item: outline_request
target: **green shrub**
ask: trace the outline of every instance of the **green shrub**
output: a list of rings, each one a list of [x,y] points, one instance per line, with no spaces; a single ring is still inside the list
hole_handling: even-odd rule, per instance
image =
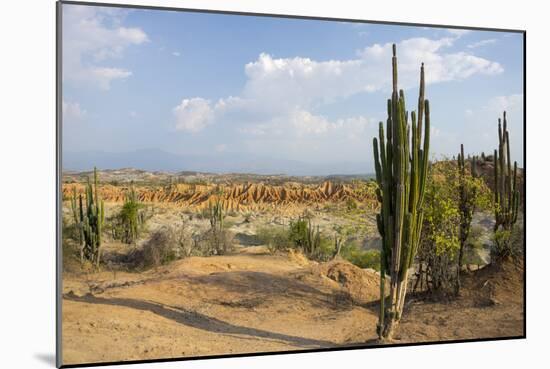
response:
[[[332,239],[321,236],[320,241],[319,247],[315,249],[312,253],[308,255],[309,258],[318,261],[325,262],[331,260],[334,256],[335,250],[334,246],[334,242]]]
[[[359,247],[356,242],[354,242],[343,246],[341,252],[341,257],[355,265],[361,268],[370,268],[379,271],[380,269],[380,251],[372,249],[370,250],[364,250]]]
[[[298,220],[290,222],[289,229],[288,238],[297,248],[304,249],[306,248],[308,235],[308,221],[304,219],[298,219]]]
[[[259,241],[263,244],[265,244],[270,252],[285,251],[292,248],[293,244],[290,239],[288,230],[284,228],[278,227],[262,227],[257,230],[257,237]]]
[[[353,198],[348,198],[346,201],[346,206],[348,211],[356,210],[358,206],[356,202]]]
[[[335,253],[334,240],[323,236],[317,227],[312,226],[309,220],[301,218],[295,221],[291,221],[288,228],[274,227],[265,227],[257,229],[257,236],[260,241],[267,246],[270,252],[285,251],[291,249],[301,250],[309,259],[320,261],[327,261],[333,258]]]

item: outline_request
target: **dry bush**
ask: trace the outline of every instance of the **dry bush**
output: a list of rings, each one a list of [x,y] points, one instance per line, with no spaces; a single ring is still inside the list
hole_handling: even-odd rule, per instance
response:
[[[139,250],[137,249],[129,255],[129,263],[135,268],[146,268],[157,267],[182,258],[187,257],[193,254],[193,243],[191,237],[184,226],[166,226],[154,232]]]
[[[142,257],[143,267],[156,267],[167,263],[176,259],[174,247],[174,241],[171,232],[169,232],[168,228],[164,228],[153,233],[149,239],[144,244],[141,251]]]
[[[234,234],[225,229],[212,228],[207,231],[195,237],[195,247],[194,251],[199,253],[202,256],[223,255],[233,250],[234,244]]]

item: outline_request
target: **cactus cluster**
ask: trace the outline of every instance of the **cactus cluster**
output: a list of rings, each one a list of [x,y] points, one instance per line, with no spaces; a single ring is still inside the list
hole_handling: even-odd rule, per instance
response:
[[[217,195],[215,200],[210,202],[207,211],[211,227],[208,233],[210,247],[213,253],[219,255],[227,253],[232,246],[232,241],[230,235],[224,228],[224,220],[225,216],[223,206],[223,190],[217,189],[216,192]]]
[[[511,165],[509,133],[507,129],[507,125],[506,112],[504,112],[502,121],[498,118],[498,127],[499,145],[498,150],[494,150],[493,162],[494,166],[494,197],[495,219],[494,229],[495,233],[501,230],[509,233],[517,220],[520,198],[520,194],[517,181],[517,162],[514,162],[513,169]],[[499,245],[500,251],[506,253],[506,241],[504,245]]]
[[[311,220],[306,217],[301,217],[294,221],[290,221],[289,228],[289,240],[306,255],[310,258],[316,259],[320,254],[322,239],[320,229],[320,227],[312,225]]]
[[[318,225],[316,229],[311,223],[311,220],[308,220],[308,228],[307,226],[305,252],[312,256],[316,254],[320,247],[321,243],[321,237],[319,227]]]
[[[88,178],[85,190],[85,197],[86,203],[84,207],[83,202],[83,198],[81,193],[78,197],[78,206],[77,201],[76,190],[73,190],[73,196],[71,200],[71,206],[74,219],[79,232],[79,239],[81,251],[80,254],[82,264],[86,260],[92,263],[93,266],[99,267],[100,259],[100,249],[102,242],[102,231],[105,218],[104,203],[100,198],[98,194],[98,177],[97,170],[94,166],[94,178],[93,187],[88,176]]]
[[[381,255],[380,308],[378,327],[378,334],[381,341],[391,340],[393,332],[401,317],[405,300],[409,271],[418,248],[423,218],[422,207],[428,169],[430,118],[429,101],[424,99],[425,84],[423,63],[420,72],[420,88],[418,102],[418,116],[414,111],[409,115],[406,110],[403,90],[398,91],[398,79],[396,47],[393,44],[392,71],[392,95],[387,104],[388,115],[385,133],[383,122],[379,127],[379,141],[375,137],[373,141],[376,177],[379,188],[377,193],[382,208],[377,217],[378,229],[383,241]],[[390,288],[387,307],[385,297],[386,275],[390,275]]]

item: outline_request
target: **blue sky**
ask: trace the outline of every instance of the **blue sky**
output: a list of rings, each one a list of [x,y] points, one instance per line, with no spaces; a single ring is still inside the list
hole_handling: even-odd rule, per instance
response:
[[[397,42],[400,80],[412,111],[418,95],[419,65],[423,61],[426,67],[427,92],[432,112],[432,157],[453,156],[463,142],[468,153],[491,152],[497,145],[497,119],[505,108],[508,112],[513,158],[522,164],[523,142],[523,40],[521,34],[479,31],[461,31],[436,28],[416,27],[148,10],[132,10],[63,4],[63,147],[65,156],[85,153],[93,160],[93,152],[115,153],[154,149],[185,156],[207,155],[213,159],[234,156],[236,161],[251,158],[301,162],[313,165],[323,165],[322,174],[345,172],[372,172],[372,139],[377,133],[378,122],[386,119],[385,109],[390,87],[391,43]]]

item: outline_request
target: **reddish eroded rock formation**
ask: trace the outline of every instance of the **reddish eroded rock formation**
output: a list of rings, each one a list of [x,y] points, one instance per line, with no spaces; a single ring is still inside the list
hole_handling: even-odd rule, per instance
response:
[[[377,206],[376,196],[373,187],[371,191],[359,190],[352,185],[342,184],[334,184],[328,180],[318,185],[308,185],[292,182],[281,185],[270,185],[262,183],[251,183],[224,185],[217,186],[213,185],[175,184],[167,186],[134,186],[140,201],[146,203],[163,203],[172,204],[179,207],[188,207],[196,209],[206,208],[213,201],[221,197],[224,209],[237,211],[258,210],[278,206],[306,205],[319,204],[331,202],[344,202],[350,199],[358,202],[371,204],[373,208]],[[99,194],[107,202],[122,203],[129,188],[128,186],[115,186],[107,184],[99,186]],[[63,198],[68,199],[72,194],[74,189],[79,193],[85,193],[83,184],[63,184]]]

